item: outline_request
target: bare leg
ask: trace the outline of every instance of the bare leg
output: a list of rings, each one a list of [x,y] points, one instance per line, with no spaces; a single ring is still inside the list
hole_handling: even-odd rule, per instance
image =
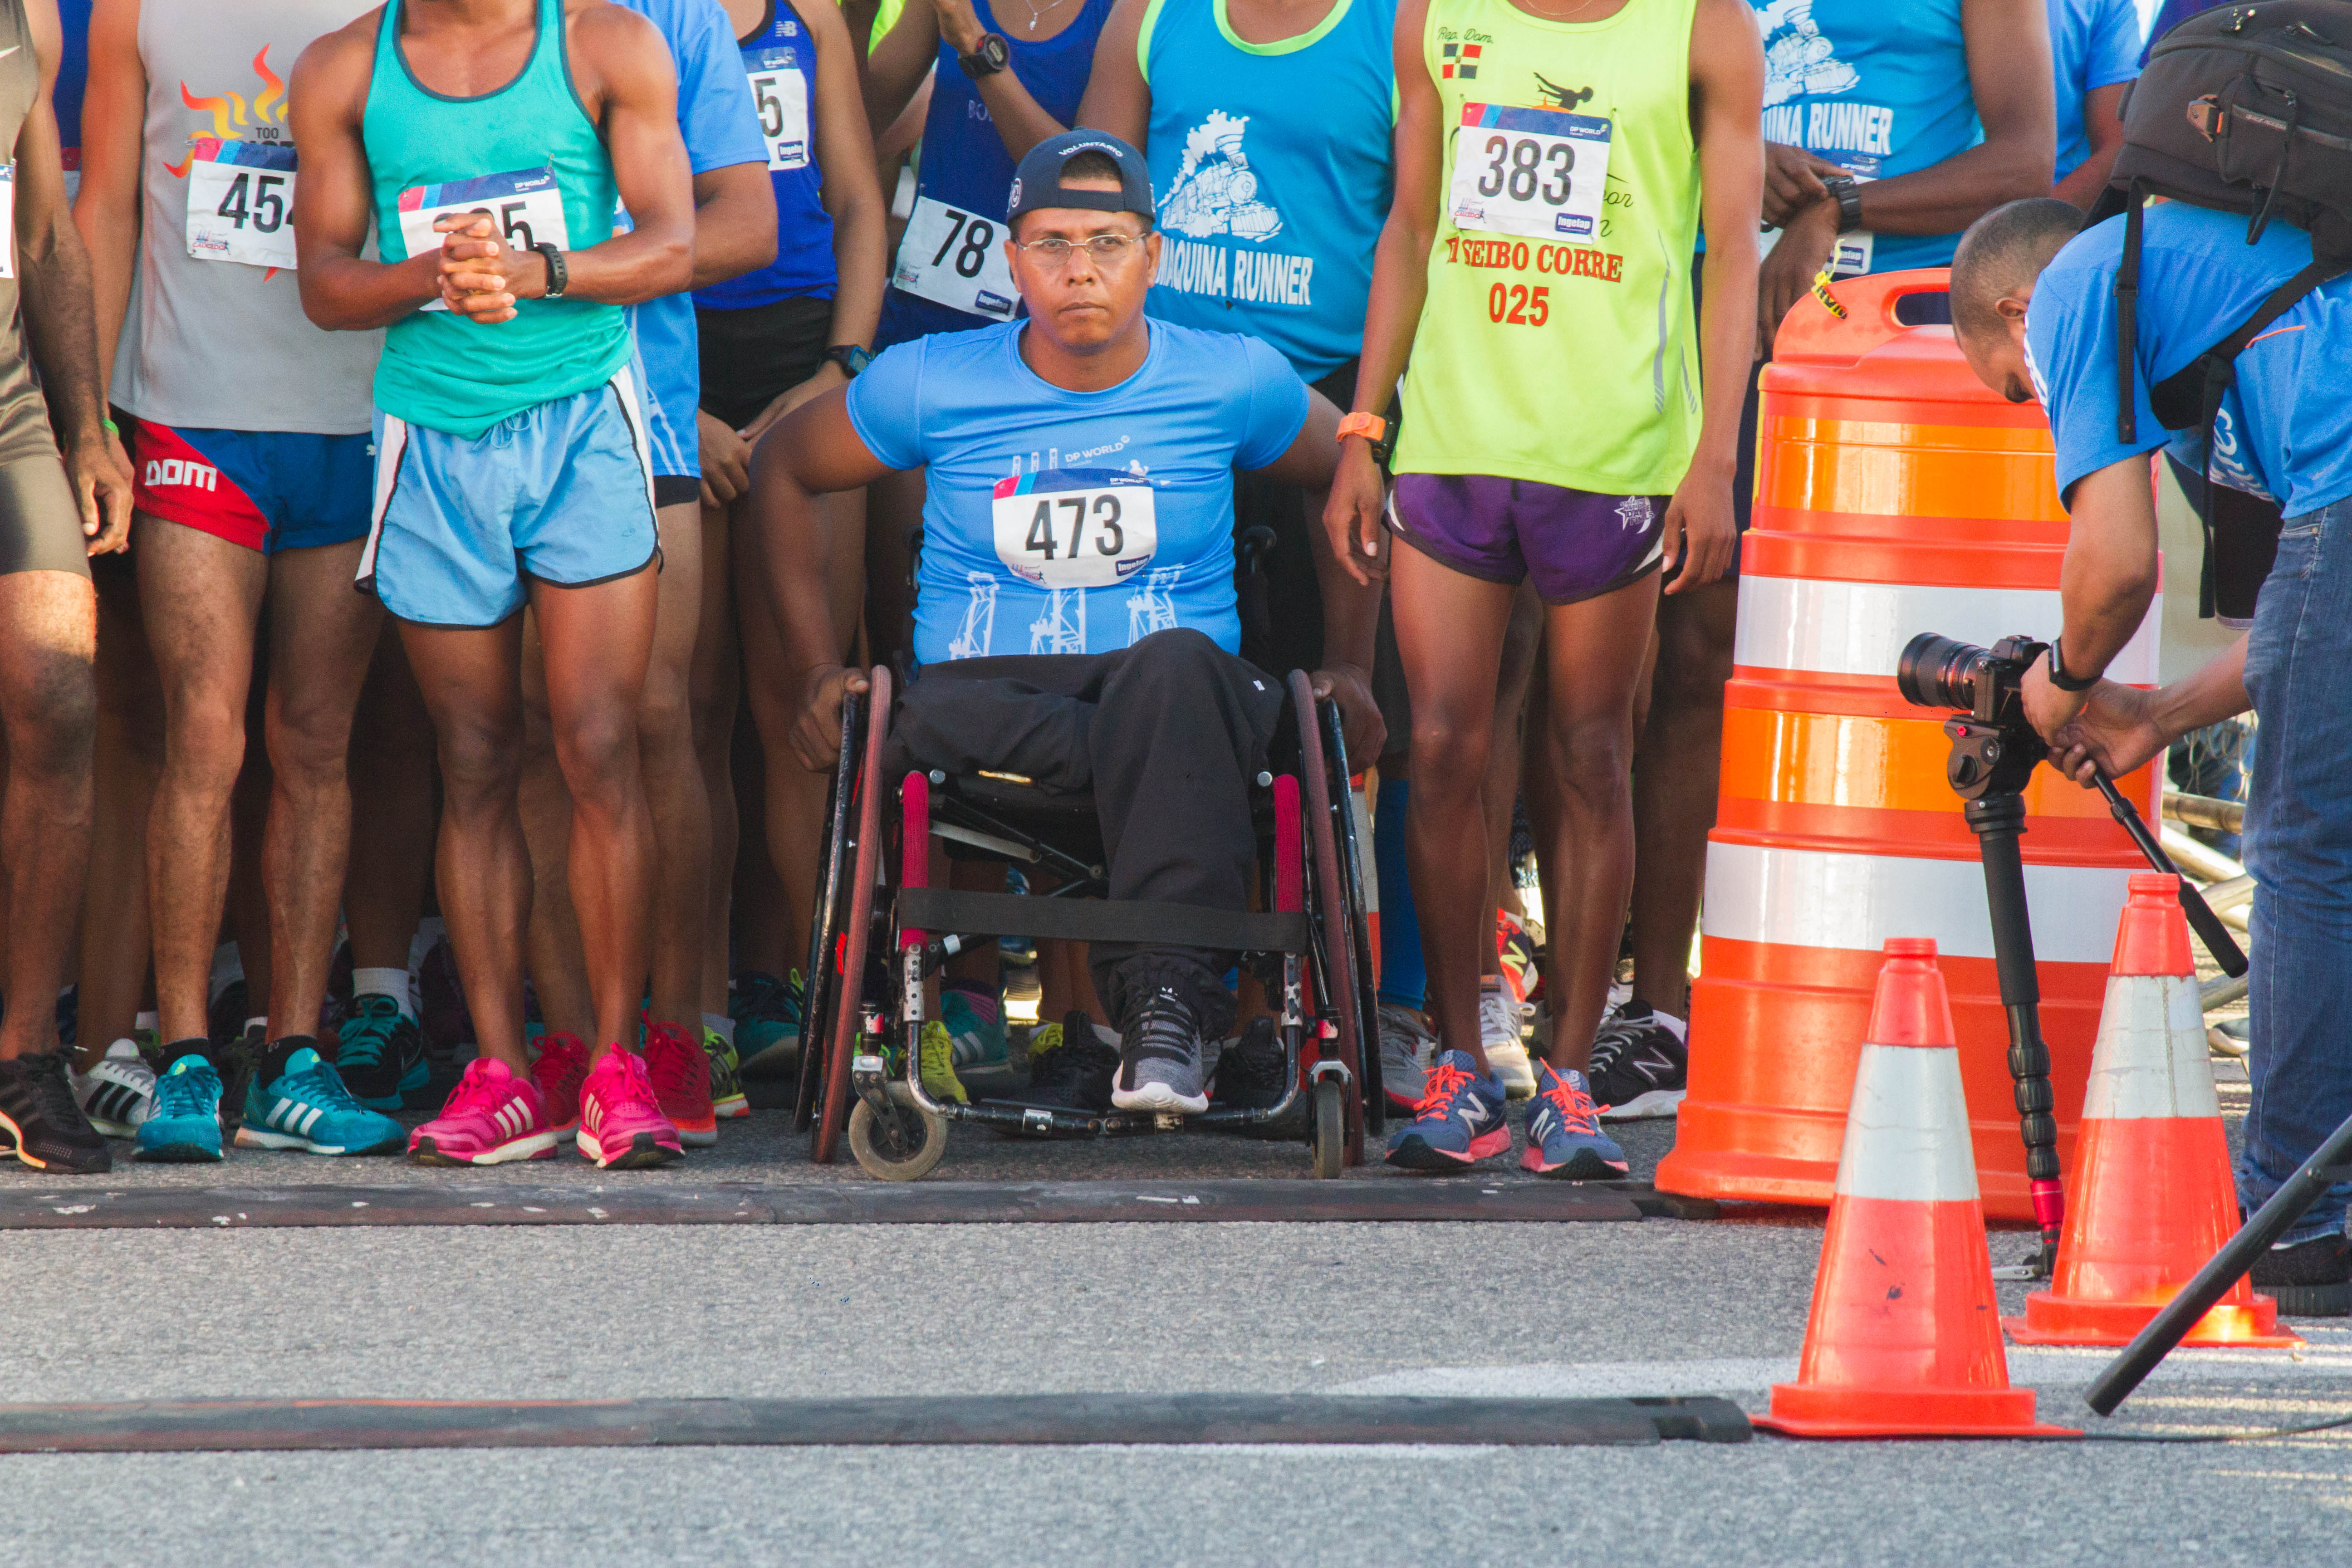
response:
[[[1494,910],[1502,906],[1510,888],[1508,848],[1514,805],[1517,798],[1528,690],[1542,641],[1542,605],[1531,584],[1522,584],[1513,604],[1497,691],[1494,736],[1483,784],[1489,882],[1489,908],[1482,926],[1481,978],[1498,978],[1503,972],[1494,937]]]
[[[312,1034],[321,1013],[349,853],[352,808],[348,770],[353,719],[383,616],[378,602],[351,586],[363,542],[282,552],[269,560],[271,626],[266,722],[273,786],[262,861],[270,926],[268,1006],[272,1038]]]
[[[244,728],[244,758],[229,803],[230,858],[224,921],[224,937],[236,942],[246,984],[247,1016],[265,1016],[270,984],[270,913],[262,872],[265,837],[273,784],[266,741],[266,668],[257,660],[248,692]]]
[[[1731,672],[1738,584],[1726,581],[1662,600],[1659,609],[1656,665],[1647,721],[1638,734],[1633,802],[1637,856],[1633,897],[1633,941],[1635,992],[1651,1005],[1677,1017],[1687,1017],[1689,953],[1705,873],[1706,834],[1716,821],[1725,685]]]
[[[230,799],[246,755],[246,702],[253,669],[254,637],[268,569],[262,554],[196,530],[142,515],[135,519],[133,545],[145,626],[155,659],[165,719],[164,755],[148,828],[148,883],[162,1037],[168,1042],[206,1035],[212,953],[218,935],[231,863]]]
[[[89,851],[93,810],[91,763],[96,716],[95,678],[96,599],[90,582],[72,573],[37,569],[0,576],[0,732],[6,734],[5,796],[0,796],[0,868],[6,881],[5,994],[14,1003],[0,1020],[0,1060],[56,1046],[54,1003],[65,975]]]
[[[693,749],[698,761],[709,829],[706,903],[702,915],[702,949],[698,992],[701,1011],[722,1015],[729,1010],[730,937],[743,833],[738,809],[734,747],[742,689],[735,617],[727,511],[705,508],[696,517],[701,552],[701,593],[688,683]]]
[[[695,731],[690,689],[703,591],[702,531],[698,502],[661,509],[657,521],[665,558],[658,576],[655,633],[637,718],[642,780],[654,834],[651,897],[651,1020],[675,1026],[699,1046],[706,955],[704,937],[713,886],[710,804]]]
[[[381,627],[354,728],[351,792],[353,826],[343,901],[355,968],[405,968],[430,880],[429,868],[434,835],[434,766],[431,721],[400,645],[398,629],[388,621]]]
[[[163,716],[140,612],[135,568],[126,556],[102,556],[90,562],[98,607],[96,683],[98,705],[94,762],[95,814],[81,910],[77,1068],[88,1071],[113,1040],[131,1037],[146,980],[151,942],[146,887],[146,826],[163,759]]]
[[[519,803],[530,863],[533,894],[527,932],[528,972],[542,1021],[550,1034],[569,1034],[586,1040],[594,1029],[594,1009],[578,925],[572,903],[568,863],[572,815],[571,797],[556,757],[546,692],[544,658],[534,613],[524,611],[521,672],[524,734]]]

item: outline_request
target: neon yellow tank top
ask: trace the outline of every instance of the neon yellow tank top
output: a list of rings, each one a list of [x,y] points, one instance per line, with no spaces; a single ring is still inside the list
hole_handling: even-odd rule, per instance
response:
[[[1631,0],[1618,15],[1592,24],[1543,22],[1500,0],[1433,0],[1424,34],[1424,58],[1442,100],[1445,133],[1438,224],[1427,267],[1427,293],[1406,374],[1396,471],[1507,477],[1616,495],[1671,493],[1686,470],[1700,427],[1699,365],[1691,280],[1701,194],[1689,106],[1688,59],[1695,0]]]

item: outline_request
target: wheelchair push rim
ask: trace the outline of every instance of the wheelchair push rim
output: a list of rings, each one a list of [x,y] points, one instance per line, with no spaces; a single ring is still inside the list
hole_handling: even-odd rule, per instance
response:
[[[864,731],[864,762],[857,777],[858,837],[847,919],[841,941],[837,995],[824,1066],[824,1088],[812,1137],[811,1160],[827,1165],[835,1162],[849,1114],[851,1059],[862,1022],[875,905],[875,890],[881,847],[882,757],[891,701],[891,676],[887,667],[875,666],[870,673],[871,687]]]

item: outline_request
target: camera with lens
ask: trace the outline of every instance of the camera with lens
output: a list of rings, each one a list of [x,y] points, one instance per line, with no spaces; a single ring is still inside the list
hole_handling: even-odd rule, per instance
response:
[[[2022,678],[2049,646],[2022,636],[2005,637],[1990,649],[1929,632],[1913,637],[1901,653],[1896,672],[1897,688],[1906,700],[1919,706],[1963,710],[1944,723],[1952,743],[1947,761],[1948,784],[1964,800],[2021,793],[2048,748],[2025,714],[2021,693]]]

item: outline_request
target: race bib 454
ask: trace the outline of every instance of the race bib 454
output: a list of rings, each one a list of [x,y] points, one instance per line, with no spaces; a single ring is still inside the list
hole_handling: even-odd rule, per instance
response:
[[[573,248],[567,233],[561,191],[551,166],[499,174],[403,190],[398,198],[400,229],[408,255],[415,257],[440,247],[444,237],[434,229],[435,222],[442,216],[479,213],[492,217],[496,234],[519,250],[549,242],[564,250]],[[424,309],[446,309],[438,299]]]
[[[292,269],[297,258],[291,216],[297,169],[297,152],[291,144],[205,136],[194,140],[188,174],[185,240],[188,254],[195,259]]]
[[[1449,197],[1450,216],[1458,229],[1509,234],[1532,238],[1592,240],[1599,235],[1612,131],[1611,120],[1551,109],[1507,107],[1465,103],[1454,143]]]
[[[1149,480],[1121,469],[1055,469],[998,481],[992,500],[993,539],[998,558],[1020,578],[1050,589],[1108,587],[1129,579],[1150,563],[1157,545],[1155,493]]]

